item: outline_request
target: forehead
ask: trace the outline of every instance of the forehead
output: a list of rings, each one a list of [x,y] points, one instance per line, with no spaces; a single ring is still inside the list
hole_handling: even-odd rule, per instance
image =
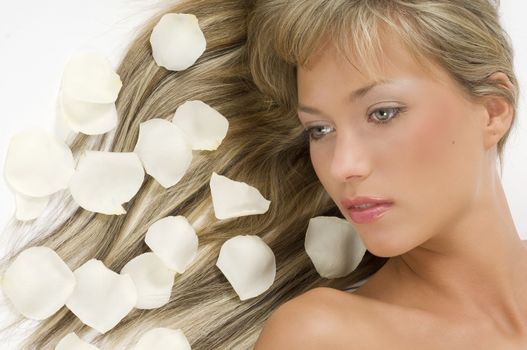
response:
[[[427,58],[416,58],[397,35],[387,32],[381,39],[381,51],[374,57],[360,57],[353,52],[338,50],[333,42],[329,42],[314,53],[309,59],[306,65],[297,67],[297,78],[299,95],[306,93],[313,89],[317,90],[328,84],[335,87],[339,84],[361,86],[374,81],[406,78],[412,78],[430,80],[449,85],[454,84],[453,78],[434,60]]]

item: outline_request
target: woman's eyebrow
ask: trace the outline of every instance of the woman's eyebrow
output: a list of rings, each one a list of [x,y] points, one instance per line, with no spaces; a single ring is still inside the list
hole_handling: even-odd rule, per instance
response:
[[[349,101],[353,102],[363,97],[371,90],[375,87],[382,85],[385,85],[390,84],[394,82],[394,80],[386,79],[380,79],[382,80],[375,81],[366,85],[358,89],[357,89],[350,94]]]
[[[368,84],[351,92],[348,98],[349,102],[353,102],[363,97],[374,88],[378,86],[392,83],[395,81],[388,79],[380,79],[382,80],[375,81]],[[307,113],[311,114],[315,114],[324,116],[324,113],[313,107],[307,106],[299,103],[298,107],[298,111]]]

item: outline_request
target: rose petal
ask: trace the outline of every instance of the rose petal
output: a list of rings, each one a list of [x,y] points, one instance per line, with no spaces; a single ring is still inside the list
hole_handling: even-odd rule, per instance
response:
[[[55,350],[98,350],[100,349],[82,340],[73,332],[72,332],[63,337],[60,341],[55,348]]]
[[[206,49],[206,39],[199,25],[197,17],[193,14],[173,13],[164,14],[151,32],[150,40],[153,56],[157,65],[164,67],[169,70],[178,71],[184,70],[193,65]]]
[[[128,201],[137,193],[141,186],[144,179],[144,171],[141,162],[136,154],[132,152],[116,152],[86,151],[79,161],[75,172],[71,179],[69,188],[74,200],[84,209],[109,215],[126,213],[121,204]]]
[[[36,320],[42,320],[52,315],[62,308],[74,289],[76,281],[73,273],[56,252],[47,247],[39,246],[25,249],[15,258],[4,274],[2,282],[2,287],[5,294],[11,301],[16,309],[25,317]]]
[[[257,296],[268,290],[274,281],[276,273],[276,268],[275,255],[271,249],[260,237],[253,235],[238,235],[224,242],[220,250],[216,265],[222,272],[228,280],[238,295],[241,301],[243,300]]]
[[[15,193],[15,197],[16,209],[15,216],[17,220],[23,221],[27,221],[32,220],[36,218],[41,215],[47,206],[49,202],[49,196],[41,197],[30,197],[19,193]]]
[[[229,124],[228,120],[216,110],[200,100],[191,100],[185,102],[176,109],[172,122],[179,126],[187,135],[192,145],[192,150],[216,150],[226,136],[228,130]]]
[[[168,216],[157,221],[150,226],[145,236],[145,242],[156,255],[165,263],[167,267],[181,274],[187,269],[197,255],[198,239],[194,229],[184,216]]]
[[[74,172],[74,168],[75,164],[72,152],[66,144],[54,135],[39,129],[31,129],[18,133],[11,137],[6,156],[4,174],[7,182],[15,191],[24,195],[32,197],[43,197],[68,187],[68,183]]]
[[[111,103],[115,102],[122,85],[121,79],[112,67],[110,61],[100,54],[91,52],[74,55],[70,58],[65,67],[62,78],[61,89],[67,96],[81,101],[95,103]]]
[[[159,327],[151,329],[143,334],[134,348],[136,350],[150,350],[154,349],[173,350],[191,350],[191,347],[186,337],[181,329],[172,329]]]
[[[305,249],[320,276],[327,278],[334,278],[346,276],[354,270],[359,264],[366,250],[359,236],[348,221],[337,217],[332,217],[320,216],[310,219],[306,233],[305,242]]]
[[[147,173],[156,179],[163,187],[167,188],[176,184],[184,175],[191,163],[192,159],[192,149],[185,133],[178,127],[174,124],[166,120],[155,118],[140,124],[138,140],[135,147],[134,152],[137,153],[143,164]]]
[[[130,275],[137,289],[138,295],[137,303],[135,307],[141,309],[150,309],[157,308],[164,305],[169,301],[175,276],[175,272],[169,269],[164,263],[156,254],[149,252],[140,255],[132,259],[122,268],[121,273]]]
[[[137,302],[137,292],[134,283],[129,275],[121,275],[109,269],[99,260],[95,259],[91,259],[74,271],[75,276],[77,283],[73,292],[66,302],[66,306],[85,324],[93,328],[102,333],[104,333],[111,329],[121,321],[133,308]]]
[[[60,92],[58,100],[60,113],[68,126],[75,132],[81,132],[88,135],[96,135],[103,134],[115,128],[118,123],[118,117],[115,103],[93,103],[74,99]]]
[[[210,181],[210,186],[214,209],[216,218],[223,219],[265,213],[268,209],[270,204],[269,200],[265,199],[257,189],[245,183],[232,180],[226,177],[213,172]]]

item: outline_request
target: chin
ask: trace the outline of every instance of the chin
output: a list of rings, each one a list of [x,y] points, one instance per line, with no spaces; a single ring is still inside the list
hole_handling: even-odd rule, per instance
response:
[[[367,248],[370,253],[378,257],[385,257],[389,258],[400,255],[403,253],[395,250],[385,249],[376,249],[376,247],[372,247],[374,248]]]
[[[363,243],[369,252],[376,256],[381,257],[392,257],[401,255],[407,252],[413,248],[407,245],[408,242],[402,242],[396,239],[389,239],[396,236],[396,234],[392,232],[390,238],[380,236],[374,237],[369,237],[365,239],[363,235],[361,235]]]

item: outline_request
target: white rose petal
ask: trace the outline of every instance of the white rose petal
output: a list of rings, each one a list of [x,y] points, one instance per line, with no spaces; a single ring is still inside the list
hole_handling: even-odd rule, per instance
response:
[[[123,202],[128,202],[139,190],[144,179],[144,170],[140,160],[136,154],[132,152],[116,152],[86,151],[79,161],[77,168],[71,180],[69,188],[74,200],[84,209],[109,215],[127,213],[122,206]]]
[[[72,152],[66,144],[57,137],[43,130],[37,129],[31,129],[17,134],[11,137],[6,156],[4,172],[5,177],[9,185],[17,192],[30,197],[44,197],[66,188],[74,171],[75,164]]]
[[[176,184],[184,175],[191,163],[192,159],[192,149],[185,133],[177,126],[169,121],[162,119],[157,118],[146,121],[140,124],[138,140],[135,147],[134,152],[137,153],[143,164],[147,173],[156,179],[163,187],[167,188]]]
[[[115,103],[97,103],[87,102],[69,97],[65,94],[61,92],[58,97],[59,111],[67,125],[75,132],[81,132],[88,135],[98,135],[103,134],[115,128],[118,123],[118,116]]]
[[[228,131],[229,123],[227,119],[219,112],[205,103],[199,100],[191,100],[184,103],[178,107],[174,115],[172,122],[179,126],[189,137],[193,150],[216,150],[224,139]]]
[[[178,71],[184,70],[193,65],[206,49],[206,39],[199,25],[197,17],[192,14],[174,13],[170,13],[162,16],[154,28],[151,34],[150,39],[153,57],[157,65],[164,67],[169,70]]]
[[[15,197],[16,209],[15,216],[17,220],[23,221],[27,221],[32,220],[36,218],[41,215],[47,206],[49,202],[49,196],[41,197],[30,197],[19,193],[15,193]]]
[[[58,100],[60,113],[67,124],[73,131],[91,135],[98,135],[108,132],[116,127],[118,119],[115,103],[122,85],[119,75],[115,73],[108,59],[98,53],[85,53],[72,56],[64,68],[61,87]]]
[[[334,278],[346,276],[354,270],[359,264],[363,257],[366,250],[360,237],[349,222],[339,217],[330,217],[321,216],[310,219],[306,233],[305,242],[305,249],[320,276],[327,278]]]
[[[197,255],[198,243],[198,238],[193,227],[184,216],[168,216],[157,221],[150,226],[145,237],[145,242],[156,255],[171,269],[181,274],[187,269]]]
[[[111,103],[115,102],[122,85],[121,79],[112,67],[110,61],[100,54],[90,52],[73,55],[67,63],[64,69],[61,85],[61,90],[68,96],[76,100],[93,103]]]
[[[245,183],[232,180],[226,177],[213,172],[210,181],[210,186],[214,209],[216,218],[223,219],[265,213],[268,209],[270,204],[269,200],[265,199],[257,189]]]
[[[239,235],[225,241],[220,250],[219,256],[216,265],[222,272],[228,280],[238,295],[241,301],[243,300],[257,296],[268,290],[274,281],[276,273],[276,268],[275,255],[271,249],[260,237],[253,235]]]
[[[132,279],[129,275],[121,275],[109,269],[99,260],[95,259],[91,259],[74,271],[75,276],[77,283],[73,292],[66,302],[66,306],[85,324],[102,333],[104,333],[111,329],[121,321],[133,308],[137,302],[137,293],[136,288]]]
[[[5,294],[11,301],[16,309],[25,317],[36,320],[44,320],[55,313],[64,306],[65,302],[74,289],[76,282],[73,273],[56,252],[47,247],[39,246],[25,249],[16,257],[3,276],[2,287]]]
[[[73,332],[72,332],[63,337],[60,341],[55,348],[55,350],[98,350],[100,349],[82,340]]]
[[[139,255],[128,262],[122,269],[120,273],[130,275],[137,289],[138,295],[137,303],[135,307],[141,309],[151,309],[160,307],[164,305],[169,301],[175,276],[175,272],[169,269],[156,254],[150,252]]]
[[[173,350],[191,350],[191,347],[186,337],[181,329],[160,328],[151,329],[143,334],[133,350],[150,350],[154,349]]]

